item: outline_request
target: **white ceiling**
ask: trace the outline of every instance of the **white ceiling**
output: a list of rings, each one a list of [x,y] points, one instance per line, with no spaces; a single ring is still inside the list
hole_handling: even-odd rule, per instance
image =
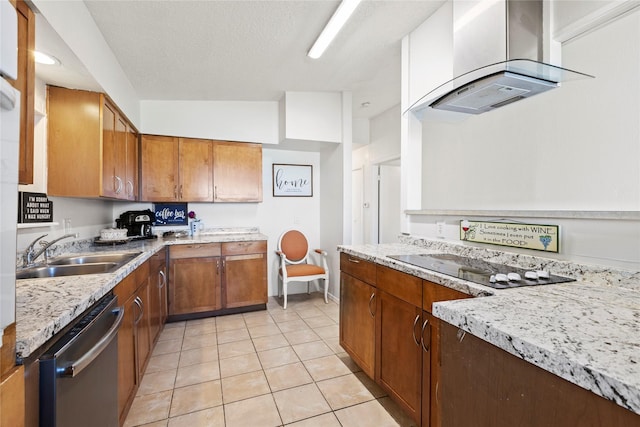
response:
[[[277,101],[287,91],[352,91],[355,118],[371,118],[400,102],[400,67],[401,39],[419,25],[444,2],[439,0],[363,0],[345,27],[319,60],[307,58],[306,53],[339,4],[336,0],[294,0],[274,1],[216,0],[198,1],[136,0],[106,1],[84,0],[88,9],[136,91],[140,100],[224,100]],[[86,88],[91,80],[77,59],[73,65],[74,56],[41,18],[37,27],[36,46],[57,55],[63,64],[56,74],[38,65],[37,74],[49,83]],[[365,101],[370,103],[366,109],[361,106]]]

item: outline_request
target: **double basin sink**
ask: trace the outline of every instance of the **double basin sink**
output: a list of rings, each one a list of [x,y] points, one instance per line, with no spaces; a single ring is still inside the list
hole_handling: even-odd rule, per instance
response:
[[[16,275],[16,279],[50,278],[55,277],[82,275],[90,274],[111,273],[138,256],[141,252],[134,253],[100,253],[84,255],[71,255],[59,257],[51,260],[45,265],[35,266],[17,270]]]

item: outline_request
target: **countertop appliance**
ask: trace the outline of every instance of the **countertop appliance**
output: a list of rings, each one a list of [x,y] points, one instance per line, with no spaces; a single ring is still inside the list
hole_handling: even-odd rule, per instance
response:
[[[152,234],[152,226],[155,221],[155,215],[151,210],[147,209],[148,210],[129,211],[123,212],[117,220],[116,218],[116,224],[117,228],[126,228],[128,231],[127,236],[135,238],[153,238],[157,237]]]
[[[40,427],[90,426],[95,427],[119,427],[118,399],[118,358],[117,335],[124,316],[124,307],[117,307],[117,297],[110,294],[104,297],[80,317],[68,331],[39,358],[40,380]]]
[[[3,330],[9,325],[15,322],[15,286],[17,221],[16,216],[18,208],[18,177],[20,122],[20,92],[14,89],[6,79],[15,79],[17,75],[17,15],[15,9],[8,0],[0,0],[0,26],[2,34],[0,38],[0,198],[3,204],[0,214],[0,267],[0,347]]]
[[[389,255],[388,257],[399,261],[454,277],[497,289],[503,289],[550,284],[554,284],[575,281],[575,279],[551,274],[544,270],[528,271],[524,269],[492,263],[477,259],[451,254],[416,254],[412,255]]]

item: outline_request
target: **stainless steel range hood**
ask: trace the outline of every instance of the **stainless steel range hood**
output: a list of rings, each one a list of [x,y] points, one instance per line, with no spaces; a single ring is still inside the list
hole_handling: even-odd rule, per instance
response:
[[[453,0],[453,75],[457,77],[443,84],[420,99],[409,109],[421,119],[431,108],[467,114],[481,114],[558,87],[561,82],[590,76],[543,62],[545,47],[543,41],[543,0]]]

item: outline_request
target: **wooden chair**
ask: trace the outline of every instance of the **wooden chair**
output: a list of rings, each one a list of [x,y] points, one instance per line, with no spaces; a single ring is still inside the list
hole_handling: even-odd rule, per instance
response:
[[[322,266],[313,263],[310,255],[308,242],[306,236],[301,232],[297,230],[288,230],[281,235],[278,241],[277,249],[276,253],[280,256],[279,280],[281,281],[284,298],[283,308],[286,309],[287,305],[288,282],[307,282],[307,293],[309,293],[309,286],[311,281],[319,279],[324,279],[324,297],[325,303],[329,303],[327,297],[329,278],[329,271],[326,259],[327,255],[326,251],[319,249],[314,250],[321,258]],[[278,293],[280,297],[280,284],[279,282]]]

